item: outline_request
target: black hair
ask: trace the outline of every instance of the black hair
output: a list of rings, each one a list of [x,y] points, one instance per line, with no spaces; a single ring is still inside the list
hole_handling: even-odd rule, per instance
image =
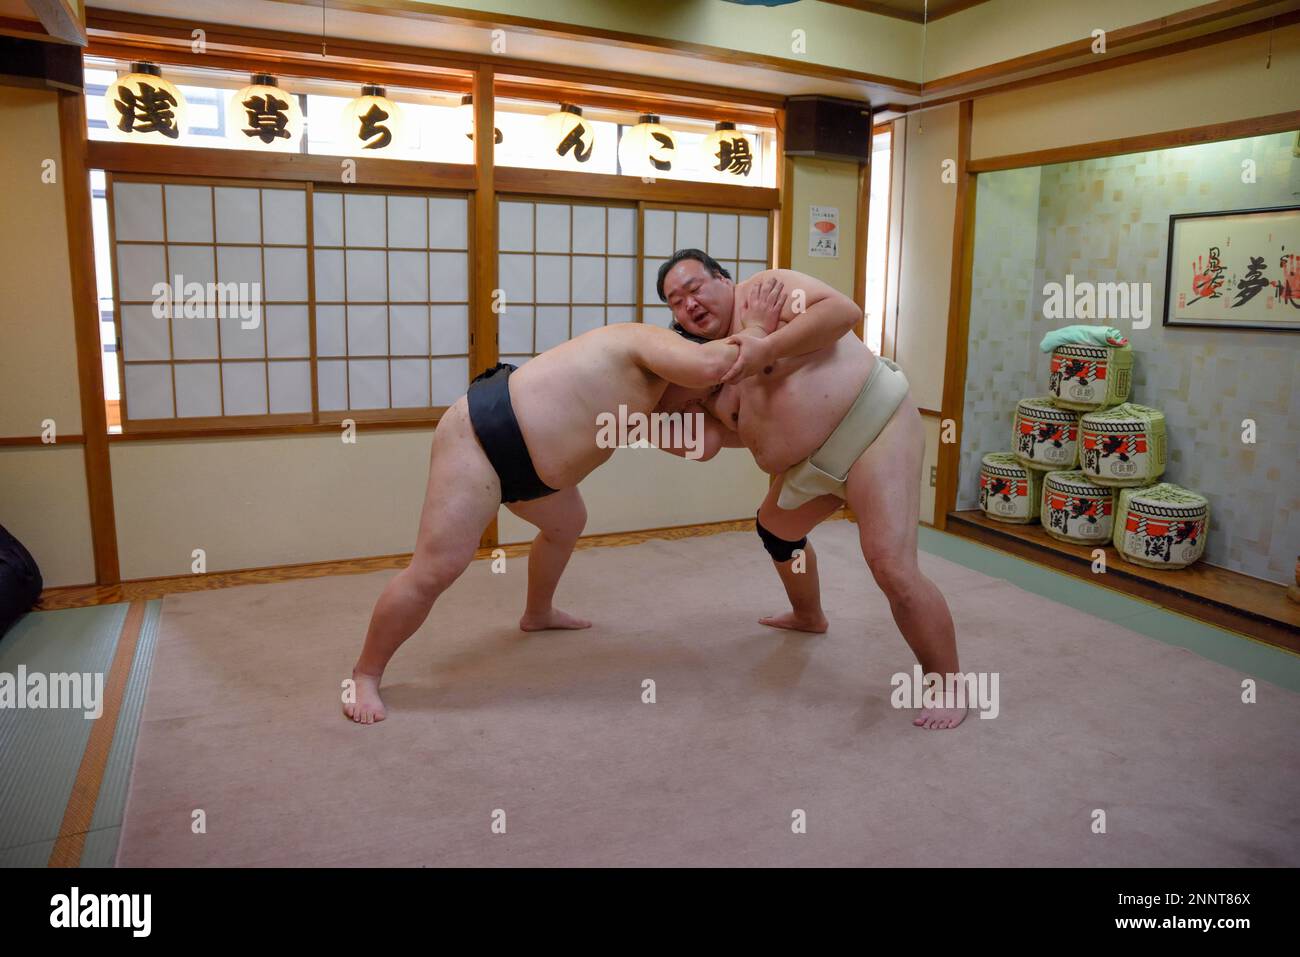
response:
[[[667,302],[664,290],[664,283],[667,273],[678,263],[687,260],[693,260],[699,262],[715,277],[728,279],[732,278],[728,271],[719,263],[705,252],[695,248],[685,248],[676,251],[668,260],[661,265],[658,271],[656,289],[659,297],[663,302]]]

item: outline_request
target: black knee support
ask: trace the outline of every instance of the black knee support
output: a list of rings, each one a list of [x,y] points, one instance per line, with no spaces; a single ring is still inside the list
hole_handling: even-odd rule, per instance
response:
[[[772,533],[762,525],[761,520],[756,519],[756,529],[765,549],[776,563],[784,563],[792,560],[794,551],[805,548],[807,541],[806,536],[797,541],[788,541],[780,538]]]

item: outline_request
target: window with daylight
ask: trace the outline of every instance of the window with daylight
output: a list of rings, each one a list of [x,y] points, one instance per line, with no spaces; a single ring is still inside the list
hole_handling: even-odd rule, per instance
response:
[[[113,308],[118,330],[122,429],[196,428],[337,421],[344,413],[367,412],[373,418],[426,415],[453,402],[468,382],[468,201],[466,196],[314,190],[310,185],[183,181],[108,175],[107,180]]]
[[[677,250],[685,248],[701,248],[721,264],[735,282],[739,282],[769,268],[771,247],[770,214],[742,212],[731,210],[703,210],[680,208],[646,208],[644,212],[643,321],[668,327],[672,320],[671,311],[659,298],[656,286],[659,266]]]
[[[609,323],[636,321],[636,208],[629,206],[542,200],[502,200],[498,204],[499,232],[499,282],[504,298],[499,316],[499,350],[502,361],[517,364],[572,337]]]

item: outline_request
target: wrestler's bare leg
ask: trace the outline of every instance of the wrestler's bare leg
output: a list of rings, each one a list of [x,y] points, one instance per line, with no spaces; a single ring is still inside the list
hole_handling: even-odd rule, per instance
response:
[[[534,500],[506,504],[512,513],[536,526],[540,530],[529,549],[527,603],[519,624],[523,631],[532,631],[551,629],[581,629],[590,627],[590,622],[554,608],[552,602],[557,585],[587,520],[585,506],[577,487],[572,487]]]
[[[810,540],[804,547],[802,560],[794,558],[785,562],[772,561],[791,603],[791,612],[760,618],[759,623],[773,627],[815,633],[826,632],[828,625],[820,600],[820,588],[816,553]],[[785,478],[782,474],[773,482],[758,514],[758,520],[769,532],[787,541],[796,541],[804,537],[819,523],[843,505],[843,500],[831,495],[820,496],[792,510],[781,509],[776,504]]]
[[[343,706],[344,713],[357,723],[368,724],[383,720],[387,714],[378,690],[383,672],[395,652],[423,623],[437,597],[457,579],[472,560],[484,530],[496,514],[500,503],[500,485],[496,474],[473,433],[463,396],[443,415],[432,440],[429,477],[413,556],[410,564],[388,583],[374,609],[361,654],[354,668],[356,700]]]
[[[917,532],[921,474],[925,444],[922,420],[910,394],[878,437],[851,468],[846,483],[849,504],[857,516],[861,548],[873,577],[888,599],[895,622],[925,672],[943,676],[959,673],[954,624],[946,602],[937,586],[920,572],[917,553]],[[945,707],[923,709],[913,724],[930,729],[954,728],[965,718],[966,708]]]

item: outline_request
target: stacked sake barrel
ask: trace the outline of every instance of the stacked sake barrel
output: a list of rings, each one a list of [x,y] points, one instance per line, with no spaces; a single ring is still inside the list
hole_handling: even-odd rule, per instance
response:
[[[1202,495],[1159,481],[1166,467],[1166,422],[1160,410],[1129,402],[1134,354],[1129,345],[1064,344],[1052,350],[1048,395],[1022,399],[1017,405],[1013,425],[1012,452],[985,454],[980,469],[980,507],[988,517],[1005,522],[1027,524],[1037,520],[1051,537],[1074,544],[1113,543],[1124,559],[1153,568],[1181,568],[1203,555],[1208,519],[1208,503]]]

